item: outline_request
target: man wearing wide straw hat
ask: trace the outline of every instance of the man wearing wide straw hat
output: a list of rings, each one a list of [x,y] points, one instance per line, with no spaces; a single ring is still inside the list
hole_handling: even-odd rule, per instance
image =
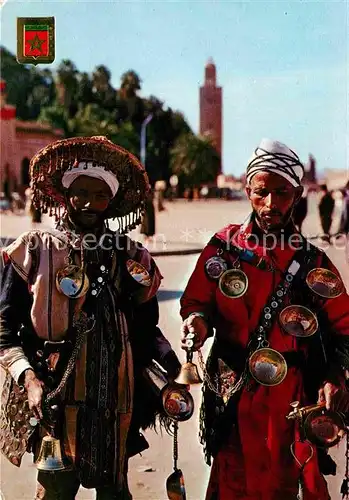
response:
[[[177,357],[157,326],[159,310],[156,295],[162,276],[147,250],[127,237],[126,233],[140,223],[149,189],[148,178],[143,167],[132,154],[103,137],[82,137],[58,141],[38,152],[31,161],[31,184],[34,202],[42,212],[56,217],[57,227],[51,231],[29,231],[2,251],[3,265],[1,300],[1,320],[2,328],[0,362],[7,372],[3,394],[1,450],[12,463],[19,466],[24,452],[32,450],[39,469],[36,499],[74,499],[80,485],[96,489],[98,499],[131,499],[127,481],[128,458],[149,447],[138,429],[153,426],[162,406],[141,375],[153,357],[166,369],[170,378],[174,378],[180,366]],[[108,229],[107,221],[110,217],[118,220],[119,229],[116,233]],[[47,447],[57,445],[57,438],[62,448],[54,453]],[[49,473],[54,462],[56,472]],[[65,470],[57,472],[61,465]]]
[[[208,465],[214,457],[206,500],[289,500],[299,498],[306,500],[329,500],[329,495],[323,473],[333,473],[333,463],[322,449],[336,443],[344,432],[345,424],[341,414],[348,411],[347,394],[345,390],[345,370],[349,370],[349,298],[339,274],[324,252],[309,244],[293,225],[292,212],[302,193],[301,181],[305,170],[297,155],[285,145],[275,141],[263,140],[254,152],[247,168],[247,192],[253,212],[243,224],[231,224],[215,234],[201,254],[181,300],[182,332],[182,347],[198,350],[215,329],[213,344],[206,366],[200,433]],[[296,400],[302,407],[318,403],[337,410],[331,424],[322,416],[323,406],[304,425],[299,412],[289,405]],[[343,492],[349,483],[343,482]]]

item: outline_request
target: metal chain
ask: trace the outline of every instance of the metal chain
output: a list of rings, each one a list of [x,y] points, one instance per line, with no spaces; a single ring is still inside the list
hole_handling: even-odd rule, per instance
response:
[[[178,470],[177,466],[178,460],[178,423],[179,422],[175,421],[173,423],[174,430],[173,437],[173,454],[174,470],[176,471]]]
[[[206,367],[201,350],[199,348],[198,353],[199,364],[202,371],[203,372],[204,380],[207,384],[210,390],[214,392],[217,395],[221,397],[221,393],[214,385],[211,380],[211,378],[207,371]],[[245,381],[244,372],[240,377],[236,384],[227,392],[227,396],[231,397],[230,396],[240,390],[244,384]]]
[[[346,453],[345,455],[346,461],[345,478],[348,482],[349,480],[349,429],[347,429],[346,440]],[[349,495],[347,495],[347,498],[349,498]]]
[[[93,329],[95,325],[95,321],[94,317],[88,318],[84,316],[77,320],[74,324],[78,331],[75,344],[66,368],[61,380],[57,388],[50,392],[45,399],[45,404],[47,404],[59,394],[63,389],[67,382],[69,377],[73,370],[79,354],[80,349],[87,334]],[[92,325],[88,325],[89,321],[91,323],[92,320]],[[90,327],[87,329],[85,328]]]

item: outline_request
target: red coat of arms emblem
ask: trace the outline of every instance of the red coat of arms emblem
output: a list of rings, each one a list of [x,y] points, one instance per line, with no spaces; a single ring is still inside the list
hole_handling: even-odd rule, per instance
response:
[[[54,17],[44,18],[17,18],[17,62],[26,64],[30,63],[36,65],[40,63],[52,63],[55,58],[55,28]]]

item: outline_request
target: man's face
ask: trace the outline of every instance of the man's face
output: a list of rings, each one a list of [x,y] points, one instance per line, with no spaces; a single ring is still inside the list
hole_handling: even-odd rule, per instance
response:
[[[251,185],[246,188],[246,191],[251,203],[252,208],[256,215],[257,221],[263,231],[268,232],[278,232],[285,227],[292,213],[292,209],[299,196],[301,189],[293,187],[285,178],[274,173],[264,172],[262,171],[255,174],[251,181]]]
[[[109,186],[102,180],[81,175],[70,186],[68,194],[68,212],[74,223],[83,228],[92,228],[100,225],[103,219],[103,215],[109,204],[112,198],[112,195]]]

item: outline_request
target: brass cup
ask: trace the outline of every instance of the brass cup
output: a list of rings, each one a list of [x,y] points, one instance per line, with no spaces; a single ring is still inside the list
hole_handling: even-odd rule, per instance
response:
[[[151,285],[151,278],[149,273],[143,265],[131,259],[128,259],[126,263],[127,270],[131,277],[139,284],[146,287],[150,287]]]
[[[339,413],[326,409],[322,407],[314,410],[307,416],[304,422],[304,429],[307,439],[312,443],[319,447],[328,448],[332,447],[339,443],[345,433],[345,424]]]
[[[279,317],[279,321],[282,328],[287,334],[297,337],[307,337],[311,336],[317,332],[318,328],[318,322],[317,318],[313,312],[307,308],[303,306],[297,305],[291,305],[286,307],[280,312]]]
[[[186,353],[187,362],[182,365],[180,372],[174,382],[178,384],[185,385],[190,385],[201,384],[202,380],[199,374],[197,366],[192,362],[193,356],[193,351],[189,348]]]
[[[145,302],[149,297],[152,292],[152,279],[149,273],[145,267],[134,260],[128,259],[126,263],[126,267],[129,275],[132,279],[128,281],[130,289],[131,294],[136,298],[139,303]]]
[[[281,384],[285,378],[287,373],[287,364],[285,358],[277,351],[270,348],[260,348],[251,355],[249,359],[249,370],[253,378],[262,385],[267,386],[275,386]]]
[[[344,291],[344,285],[340,277],[339,278],[336,274],[329,270],[324,268],[315,268],[308,272],[306,279],[306,282],[308,286],[313,292],[322,297],[327,298],[335,298],[341,295]]]
[[[193,414],[194,410],[194,401],[192,396],[185,387],[180,387],[168,385],[163,388],[161,392],[161,397],[164,410],[167,415],[174,420],[178,422],[189,420]]]
[[[221,276],[219,280],[219,288],[223,295],[229,298],[238,298],[242,296],[246,293],[248,286],[248,277],[244,272],[239,269],[229,269],[224,272]]]
[[[167,495],[169,500],[186,500],[186,495],[183,472],[179,469],[175,469],[175,471],[167,478],[166,485]]]
[[[56,286],[59,292],[70,298],[74,298],[77,299],[84,296],[88,292],[89,288],[89,280],[87,275],[79,266],[73,265],[69,265],[64,268],[59,270],[56,275]]]

